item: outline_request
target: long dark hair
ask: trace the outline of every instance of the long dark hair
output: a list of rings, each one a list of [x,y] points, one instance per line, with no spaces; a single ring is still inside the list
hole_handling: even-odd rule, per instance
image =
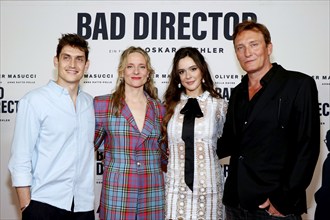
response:
[[[170,81],[167,89],[164,94],[164,101],[166,109],[166,113],[163,122],[162,129],[163,139],[166,143],[167,137],[167,125],[169,121],[174,113],[174,109],[180,100],[181,93],[186,91],[182,85],[180,89],[177,85],[181,82],[180,77],[178,71],[178,64],[180,60],[188,56],[194,61],[200,70],[202,74],[203,81],[202,86],[202,91],[208,91],[212,97],[219,98],[221,97],[219,93],[215,90],[214,83],[211,76],[208,66],[207,61],[206,63],[204,56],[196,48],[190,47],[183,47],[178,50],[175,54],[173,59],[172,68],[170,75]]]

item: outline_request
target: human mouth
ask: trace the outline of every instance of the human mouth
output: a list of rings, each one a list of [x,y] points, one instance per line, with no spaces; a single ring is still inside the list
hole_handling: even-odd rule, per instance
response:
[[[248,64],[253,62],[255,60],[246,60],[245,63]]]
[[[76,74],[78,72],[75,70],[67,70],[66,72],[70,74]]]
[[[188,82],[184,82],[188,85],[190,85],[194,84],[195,81],[190,81]]]
[[[142,78],[141,77],[130,77],[134,80],[138,80]]]

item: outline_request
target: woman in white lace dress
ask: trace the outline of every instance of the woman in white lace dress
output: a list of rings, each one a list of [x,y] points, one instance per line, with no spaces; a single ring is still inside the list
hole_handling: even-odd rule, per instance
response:
[[[169,159],[166,176],[166,219],[172,219],[197,220],[201,219],[210,220],[214,219],[216,220],[223,219],[222,191],[223,187],[223,176],[220,162],[216,153],[217,139],[221,136],[227,108],[227,104],[214,89],[214,84],[206,62],[203,56],[197,49],[190,47],[178,49],[173,60],[173,65],[170,77],[170,83],[164,95],[165,106],[167,111],[164,120],[163,132],[167,135]]]

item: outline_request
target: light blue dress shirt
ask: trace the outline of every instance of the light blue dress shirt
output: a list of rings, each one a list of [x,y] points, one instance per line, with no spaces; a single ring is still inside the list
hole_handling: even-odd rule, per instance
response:
[[[93,143],[95,124],[93,102],[93,98],[89,95],[79,89],[75,107],[73,102],[67,90],[58,85],[54,81],[50,81],[47,85],[38,89],[32,91],[25,95],[19,102],[14,135],[12,145],[9,167],[12,177],[12,183],[14,187],[25,186],[31,186],[31,199],[52,205],[61,209],[70,210],[73,197],[75,205],[74,212],[89,211],[94,210],[94,150]]]

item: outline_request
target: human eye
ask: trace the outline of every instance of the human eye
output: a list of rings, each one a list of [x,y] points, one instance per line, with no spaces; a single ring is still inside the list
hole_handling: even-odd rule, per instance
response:
[[[243,46],[239,45],[241,46],[236,46],[236,51],[240,52],[241,51],[243,50]]]
[[[140,68],[142,69],[146,69],[146,66],[145,65],[141,65]]]
[[[193,72],[197,70],[199,68],[196,66],[194,66],[189,69]]]
[[[176,72],[180,75],[182,75],[184,72],[184,70],[180,69]]]
[[[79,57],[76,59],[80,62],[85,62],[85,61],[84,57]]]
[[[252,44],[251,42],[251,47],[254,48],[258,47],[259,45],[259,43],[257,42],[253,42]]]
[[[128,66],[125,68],[130,69],[134,66],[130,65],[126,65]]]
[[[62,59],[66,61],[69,60],[70,60],[70,56],[68,55],[64,55],[63,54]]]

